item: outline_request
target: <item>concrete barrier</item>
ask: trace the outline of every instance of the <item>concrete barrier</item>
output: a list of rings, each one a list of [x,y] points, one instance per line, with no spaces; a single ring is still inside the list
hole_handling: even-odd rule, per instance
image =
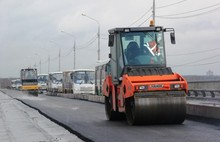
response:
[[[196,81],[192,82],[188,82],[189,91],[190,90],[220,90],[220,81]]]
[[[69,98],[73,99],[77,99],[91,101],[93,102],[104,103],[104,96],[100,96],[88,94],[70,94],[58,93],[58,95],[57,96]]]
[[[187,114],[190,115],[203,117],[210,118],[219,119],[220,121],[220,106],[213,106],[215,105],[211,106],[198,104],[192,104],[188,103],[187,106]]]

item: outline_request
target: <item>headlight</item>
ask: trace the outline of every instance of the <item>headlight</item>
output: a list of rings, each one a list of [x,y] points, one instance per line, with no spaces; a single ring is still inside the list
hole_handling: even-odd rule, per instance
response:
[[[147,90],[148,87],[145,85],[139,85],[141,86],[137,86],[134,88],[138,91],[139,90],[140,91]]]
[[[155,29],[157,32],[162,31],[162,27],[156,27]]]
[[[174,84],[173,83],[172,88],[177,89],[181,88],[181,85],[179,84]]]

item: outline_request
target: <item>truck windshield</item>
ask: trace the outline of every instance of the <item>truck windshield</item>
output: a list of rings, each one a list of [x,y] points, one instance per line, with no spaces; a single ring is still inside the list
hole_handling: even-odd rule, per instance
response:
[[[61,73],[55,73],[51,75],[51,80],[53,80],[53,82],[62,82],[63,78],[63,74]]]
[[[74,78],[74,83],[79,84],[94,84],[95,78],[95,72],[93,71],[77,71],[73,74]]]
[[[38,82],[42,83],[46,83],[48,80],[48,76],[46,75],[38,75]]]
[[[21,72],[21,76],[23,80],[26,80],[37,79],[37,70],[33,70],[29,69],[27,70],[22,70]]]
[[[157,66],[161,66],[165,65],[165,56],[163,32],[156,32],[153,31],[149,32],[135,32],[125,33],[121,33],[121,43],[123,51],[122,50],[124,65],[134,65],[141,66],[145,65],[150,66],[152,65]]]

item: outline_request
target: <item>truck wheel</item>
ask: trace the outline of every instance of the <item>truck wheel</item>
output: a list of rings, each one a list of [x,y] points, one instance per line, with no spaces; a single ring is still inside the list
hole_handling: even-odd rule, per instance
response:
[[[52,95],[55,96],[57,95],[57,93],[55,89],[52,90]]]

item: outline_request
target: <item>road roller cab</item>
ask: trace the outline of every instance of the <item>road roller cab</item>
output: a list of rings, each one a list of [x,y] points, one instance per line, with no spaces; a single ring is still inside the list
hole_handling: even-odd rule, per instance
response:
[[[186,103],[185,96],[188,90],[187,82],[181,75],[172,72],[171,68],[166,66],[166,59],[164,39],[164,32],[170,32],[171,43],[175,44],[175,37],[174,30],[175,29],[151,26],[150,27],[116,28],[109,30],[109,42],[110,52],[109,56],[110,60],[105,66],[106,77],[103,84],[102,91],[105,97],[105,105],[107,118],[110,120],[115,120],[120,119],[126,116],[127,120],[130,125],[142,123],[181,123],[184,121],[186,112]]]

